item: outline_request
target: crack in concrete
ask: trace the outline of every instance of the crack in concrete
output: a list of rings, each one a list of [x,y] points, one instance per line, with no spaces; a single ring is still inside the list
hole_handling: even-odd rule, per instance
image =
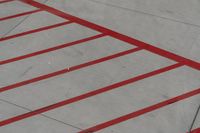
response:
[[[153,14],[141,11],[134,9],[127,8],[115,5],[108,3],[98,1],[94,0],[87,0],[93,2],[107,6],[114,7],[115,8],[119,8],[127,11],[134,12],[147,15],[160,18],[163,19],[164,19],[175,22],[180,23],[184,23],[182,24],[189,25],[195,27],[200,28],[200,25],[190,23],[174,19],[161,16],[160,16]]]
[[[72,127],[81,131],[84,130],[80,128],[71,124],[67,123],[64,122],[51,117],[43,114],[39,114],[39,115],[52,120],[65,125]],[[34,111],[30,109],[16,104],[3,99],[0,99],[0,101],[10,104],[22,109],[29,111]]]
[[[198,107],[194,117],[192,121],[192,123],[189,130],[189,133],[192,133],[192,130],[195,122],[200,111],[200,104],[199,107]]]
[[[189,130],[189,133],[192,133],[192,130],[198,115],[200,111],[200,104],[199,107],[198,107],[194,117],[192,121],[192,123]]]
[[[19,26],[27,19],[33,14],[31,14],[25,17],[18,23],[12,28],[4,34],[3,34],[1,38],[3,38],[13,31],[14,30]],[[49,1],[47,0],[45,0],[44,3],[44,4]]]

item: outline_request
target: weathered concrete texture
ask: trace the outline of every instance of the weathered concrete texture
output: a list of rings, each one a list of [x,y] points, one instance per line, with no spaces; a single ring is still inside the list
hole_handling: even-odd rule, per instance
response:
[[[98,3],[92,0],[86,0],[82,1],[78,0],[69,1],[63,0],[58,0],[56,1],[48,1],[47,4],[54,7],[58,9],[74,15],[96,23],[120,32],[156,46],[195,60],[200,61],[200,53],[197,51],[200,51],[200,45],[198,40],[200,39],[200,26],[195,26],[166,19],[138,12],[132,11]],[[165,7],[164,9],[178,14],[181,10],[180,18],[186,18],[193,17],[199,20],[195,22],[193,18],[191,23],[198,23],[200,20],[198,19],[199,15],[198,14],[200,6],[196,6],[200,4],[197,0],[188,1],[186,0],[183,2],[167,0],[160,2],[159,0],[155,1],[151,0],[151,1],[144,0],[136,2],[136,0],[126,0],[125,2],[121,0],[113,0],[112,2],[107,0],[101,0],[100,3],[112,3],[119,6],[128,5],[133,8],[138,7],[134,10],[138,10],[138,8],[143,11],[149,13],[151,8],[156,12],[162,15],[163,6]],[[184,12],[189,12],[193,15],[185,14]],[[183,19],[182,22],[188,22]],[[125,4],[118,4],[120,3],[127,3]],[[155,6],[159,6],[156,9]],[[142,8],[147,7],[149,8]],[[178,17],[175,18],[179,19]]]
[[[196,0],[115,0],[35,0],[57,9],[103,26],[113,30],[156,46],[200,63],[200,1]],[[0,127],[0,133],[76,133],[80,131],[133,112],[177,96],[194,90],[200,88],[200,71],[186,66],[182,66],[175,69],[123,86],[118,87],[106,92],[51,110],[46,111],[41,114],[33,115],[25,119]],[[36,82],[31,82],[0,93],[0,121],[4,120],[51,105],[113,84],[175,64],[177,62],[144,50],[138,50],[138,51],[79,68],[73,71],[67,72],[50,77],[46,79],[41,79]],[[0,65],[0,90],[14,84],[65,69],[70,69],[89,62],[132,49],[138,48],[109,36],[103,36],[99,38],[71,46],[65,47],[38,55]],[[200,104],[200,94],[183,100],[170,105],[98,131],[98,133],[188,133],[197,109]],[[17,57],[69,43],[82,39],[98,35],[101,33],[75,23],[71,23],[42,31],[2,41],[0,41],[0,62]],[[39,28],[69,21],[44,11],[39,12],[2,21],[0,21],[0,37],[6,37]],[[19,1],[14,1],[0,4],[0,18],[37,9]],[[200,128],[200,115],[199,113],[192,129]]]

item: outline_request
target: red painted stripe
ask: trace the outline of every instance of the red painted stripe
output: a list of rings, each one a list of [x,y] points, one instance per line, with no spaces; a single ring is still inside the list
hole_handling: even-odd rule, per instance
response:
[[[31,79],[20,82],[4,87],[0,88],[0,93],[22,86],[36,82],[47,79],[53,77],[66,73],[77,70],[93,65],[109,60],[119,57],[135,52],[141,50],[141,48],[133,48],[135,49],[126,50],[128,51],[119,52],[119,53],[108,56],[95,60],[85,63],[75,66],[69,67],[71,68],[66,68],[62,70],[61,70],[51,73],[44,75]]]
[[[35,52],[28,54],[24,55],[9,59],[1,61],[0,60],[0,65],[8,64],[9,63],[22,60],[24,59],[33,57],[39,55],[50,52],[64,48],[75,45],[80,44],[84,42],[90,41],[107,35],[103,34],[100,34],[98,35],[97,35],[86,38],[72,42],[60,45],[46,49]]]
[[[17,121],[23,120],[23,119],[31,117],[48,111],[51,110],[67,105],[73,103],[77,102],[90,97],[115,89],[125,85],[130,84],[135,82],[149,77],[154,76],[156,75],[179,67],[183,65],[180,63],[176,63],[178,64],[171,65],[154,71],[131,78],[127,80],[122,81],[108,86],[103,88],[92,91],[75,97],[73,98],[68,99],[51,105],[35,110],[21,115],[10,118],[6,120],[4,120],[0,122],[0,126],[2,126],[10,124]]]
[[[41,9],[37,9],[37,10],[30,11],[18,14],[14,15],[1,18],[0,17],[0,21],[2,21],[14,18],[27,15],[30,14],[36,13],[42,11]]]
[[[90,28],[100,32],[103,33],[105,33],[113,37],[128,43],[132,45],[137,45],[135,46],[141,47],[147,50],[157,54],[164,57],[168,58],[177,62],[181,62],[188,66],[189,66],[195,69],[200,70],[200,63],[183,57],[170,52],[153,46],[151,45],[135,39],[121,34],[111,30],[98,25],[87,21],[71,15],[58,10],[40,3],[35,1],[29,0],[20,0],[23,2],[29,4],[33,6],[49,12],[50,13],[54,14],[63,18],[66,19],[73,21],[79,24]]]
[[[200,133],[200,128],[194,130],[190,133]]]
[[[91,132],[92,133],[103,129],[117,124],[134,118],[140,116],[149,112],[151,112],[159,109],[166,106],[174,103],[185,99],[193,96],[196,95],[200,94],[200,88],[195,90],[175,97],[162,102],[156,104],[142,109],[131,113],[117,118],[100,124],[93,127],[87,129],[80,132],[78,133],[87,133]]]
[[[15,0],[2,0],[1,2],[0,0],[0,4],[8,2],[11,2]]]
[[[39,32],[50,29],[54,28],[68,24],[72,23],[72,21],[66,21],[68,22],[64,22],[52,25],[40,28],[28,31],[24,32],[18,34],[5,37],[1,38],[0,37],[0,41],[4,41],[10,39],[18,37],[23,36],[34,33]]]

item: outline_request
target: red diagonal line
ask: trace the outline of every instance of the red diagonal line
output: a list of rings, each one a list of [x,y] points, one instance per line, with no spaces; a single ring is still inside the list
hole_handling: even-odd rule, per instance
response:
[[[73,21],[79,24],[87,27],[100,32],[105,33],[113,37],[128,43],[132,45],[137,45],[135,46],[141,47],[147,50],[157,54],[164,57],[168,58],[177,62],[181,62],[188,66],[189,66],[195,69],[200,70],[200,63],[183,57],[170,52],[156,47],[151,45],[135,39],[122,34],[116,32],[106,28],[93,23],[87,21],[71,15],[53,8],[40,3],[32,0],[20,0],[23,2],[33,6],[44,10],[48,12],[61,17],[65,19]]]
[[[191,133],[200,133],[200,128],[196,128],[198,129],[193,130]]]
[[[117,118],[100,124],[93,127],[87,129],[80,132],[78,133],[92,133],[103,129],[117,124],[128,120],[131,119],[135,118],[144,114],[157,110],[166,106],[174,103],[185,99],[193,96],[196,95],[200,94],[200,88],[195,90],[175,97],[162,102],[156,104],[142,109],[137,111],[135,111],[131,113]]]
[[[17,61],[22,60],[24,59],[33,57],[39,55],[50,52],[64,48],[75,45],[84,43],[85,42],[96,39],[107,35],[103,34],[100,34],[98,35],[93,36],[86,38],[82,39],[72,42],[64,44],[59,45],[57,46],[42,50],[28,54],[20,56],[14,58],[8,59],[1,61],[0,60],[0,65],[2,65]]]
[[[31,79],[20,82],[4,87],[0,88],[0,93],[22,86],[36,82],[47,79],[53,77],[66,73],[77,70],[93,65],[109,60],[119,57],[135,52],[141,50],[141,48],[133,48],[135,49],[126,50],[128,51],[119,52],[119,53],[108,56],[95,60],[85,63],[75,66],[74,66],[61,70],[51,73],[44,75]]]
[[[25,119],[42,113],[58,108],[69,104],[77,102],[90,97],[103,93],[107,92],[111,90],[116,89],[122,86],[136,82],[140,80],[142,80],[149,77],[154,76],[161,73],[177,68],[181,66],[183,65],[179,63],[178,63],[177,64],[171,65],[154,71],[144,74],[131,78],[127,80],[122,81],[108,86],[103,88],[98,89],[84,94],[71,98],[57,103],[44,107],[30,112],[17,116],[4,120],[0,122],[0,126],[8,125],[8,124]]]
[[[0,21],[2,21],[14,18],[27,15],[30,14],[31,14],[42,11],[41,9],[37,9],[37,10],[30,11],[18,14],[14,15],[1,18],[0,17]]]
[[[34,33],[39,32],[50,29],[54,28],[68,24],[72,23],[72,21],[66,21],[68,22],[64,22],[52,25],[40,28],[28,31],[13,35],[1,38],[0,37],[0,41],[2,41],[14,38],[18,37],[23,36]]]
[[[13,1],[15,0],[2,0],[1,2],[0,0],[0,4]]]

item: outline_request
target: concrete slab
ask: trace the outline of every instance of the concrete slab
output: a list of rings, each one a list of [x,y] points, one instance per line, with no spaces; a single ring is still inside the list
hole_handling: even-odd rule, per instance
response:
[[[51,29],[37,33],[29,34],[29,35],[18,38],[13,38],[15,39],[8,40],[1,42],[0,43],[0,60],[4,60],[30,53],[45,49],[62,44],[68,43],[74,41],[81,39],[97,34],[99,32],[94,31],[84,27],[77,24],[70,24],[68,25],[67,25],[55,28],[56,29]],[[14,49],[15,49],[15,51],[11,50]]]
[[[66,131],[72,133],[74,133],[79,131],[81,131],[77,129],[72,127],[65,124],[64,124],[57,122],[54,120],[49,119],[42,116],[37,116],[30,119],[25,120],[18,123],[13,124],[8,126],[1,127],[1,132],[6,133],[28,133],[26,132],[33,133],[42,133],[46,132],[51,133],[66,133]]]
[[[196,27],[182,23],[176,22],[158,17],[139,13],[115,7],[113,7],[97,3],[90,0],[81,1],[77,0],[71,1],[61,0],[55,1],[48,1],[46,4],[70,14],[77,16],[90,21],[101,25],[122,33],[151,44],[158,47],[172,52],[194,60],[200,61],[200,56],[198,51],[200,51],[200,45],[198,39],[199,39],[200,31],[198,27]],[[162,5],[166,5],[166,3],[170,1],[163,1],[161,2],[157,1],[153,2],[141,1],[140,3],[152,3],[152,5],[158,3],[162,3]],[[189,8],[192,2],[188,2],[184,1],[182,4],[188,3]],[[132,3],[132,1],[128,2],[121,1],[121,3]],[[195,9],[191,11],[191,12],[195,12]],[[112,2],[117,4],[118,0],[116,2]],[[160,6],[157,7],[161,8]],[[140,4],[145,5],[146,4]],[[174,2],[177,3],[179,2]]]
[[[0,4],[0,36],[5,38],[0,38],[0,132],[5,133],[42,133],[46,132],[51,133],[76,133],[105,122],[152,105],[184,93],[196,90],[194,95],[180,101],[174,101],[166,104],[165,107],[160,106],[151,112],[142,114],[135,118],[101,129],[98,133],[110,133],[114,132],[119,133],[144,133],[148,132],[153,133],[185,133],[189,130],[196,111],[200,103],[200,72],[197,68],[200,61],[200,45],[199,41],[200,37],[199,1],[195,0],[188,1],[156,0],[86,0],[82,1],[78,0],[69,1],[65,0],[59,0],[55,1],[47,0],[36,0],[57,9],[103,26],[121,33],[143,41],[176,54],[196,61],[194,70],[188,63],[188,61],[182,58],[176,61],[182,62],[183,64],[167,59],[156,54],[148,52],[149,48],[145,46],[146,50],[139,49],[134,46],[105,35],[107,32],[103,34],[52,14],[45,11],[39,11],[34,13],[30,13],[4,20],[2,18],[38,9],[28,4],[25,4],[17,0]],[[200,117],[199,113],[192,129],[196,129],[200,127]],[[64,22],[70,22],[46,29],[41,28]],[[39,31],[29,32],[40,27]],[[26,32],[25,34],[18,36],[22,32]],[[164,51],[156,49],[161,53]],[[173,55],[168,53],[168,57]],[[117,35],[123,37],[123,35]]]
[[[186,73],[194,78],[195,77],[199,78],[199,74],[196,73],[197,71],[190,72],[192,70],[184,67],[183,68],[177,69],[151,78],[145,79],[134,84],[131,84],[115,90],[89,98],[79,102],[50,111],[45,114],[54,118],[65,122],[70,123],[84,129],[95,125],[121,116],[126,114],[140,109],[171,98],[195,89],[200,85],[197,78],[197,81],[192,80],[188,80],[192,77],[184,77],[180,74]],[[195,86],[188,86],[189,82],[193,82],[191,83]],[[196,100],[196,104],[198,104],[199,96]],[[195,112],[195,110],[192,111]]]
[[[98,39],[79,44],[61,49],[48,53],[47,53],[37,56],[16,62],[14,62],[0,66],[1,70],[0,80],[2,81],[0,85],[2,87],[22,81],[33,78],[50,73],[81,64],[97,59],[101,58],[131,49],[136,47],[127,44],[123,42],[117,40],[110,37],[104,37]]]
[[[14,28],[15,28],[16,24],[20,23],[25,17],[19,17],[21,18],[16,18],[10,19],[6,21],[2,21],[0,24],[0,38],[4,37],[6,34]]]
[[[127,133],[131,133],[135,132],[140,133],[147,133],[145,132],[152,133],[159,133],[163,132],[164,133],[187,133],[189,130],[191,125],[192,117],[194,116],[195,112],[195,108],[197,108],[199,104],[200,97],[199,96],[195,96],[195,97],[176,103],[168,106],[156,111],[152,112],[149,113],[137,118],[129,120],[114,126],[108,128],[98,132],[96,133],[120,133],[125,131]],[[189,110],[187,109],[190,108]]]
[[[0,118],[1,122],[2,120],[10,118],[10,117],[18,115],[24,113],[29,112],[27,110],[20,108],[5,102],[1,100],[0,101],[0,113],[1,111]]]
[[[21,2],[16,0],[16,1],[9,2],[2,4],[0,4],[0,14],[1,18],[9,16],[14,15],[25,12],[30,11],[37,9],[37,8],[34,7],[27,4],[25,4]]]
[[[62,23],[60,22],[64,22],[68,21],[61,18],[44,11],[42,11],[40,12],[28,15],[25,16],[30,16],[24,20],[23,23],[22,23],[19,25],[8,34],[6,36],[14,35],[20,33],[35,29],[48,26],[55,24]],[[16,18],[18,19],[22,18],[20,17]],[[9,27],[8,23],[7,26]],[[6,26],[5,24],[4,26]],[[24,19],[24,16],[23,17]]]
[[[173,61],[170,61],[164,58],[150,53],[145,51],[141,51],[111,60],[76,71],[68,73],[55,77],[18,88],[2,93],[0,95],[2,98],[22,106],[26,107],[30,109],[35,109],[58,102],[62,100],[67,99],[80,95],[84,93],[104,87],[114,83],[122,81],[136,76],[142,74],[173,64]],[[157,63],[151,63],[155,61]],[[95,79],[95,83],[93,80],[91,79]],[[23,99],[20,98],[23,97]]]
[[[163,18],[165,18],[172,21],[182,22],[190,25],[190,24],[194,26],[194,25],[198,25],[199,28],[199,26],[200,18],[198,14],[199,9],[200,10],[199,6],[200,4],[198,0],[192,0],[190,1],[184,0],[179,1],[167,0],[125,0],[91,0],[89,1],[98,2],[104,4],[109,4],[109,6],[112,6],[113,5],[118,7],[119,8],[121,7],[134,12],[137,12]]]

